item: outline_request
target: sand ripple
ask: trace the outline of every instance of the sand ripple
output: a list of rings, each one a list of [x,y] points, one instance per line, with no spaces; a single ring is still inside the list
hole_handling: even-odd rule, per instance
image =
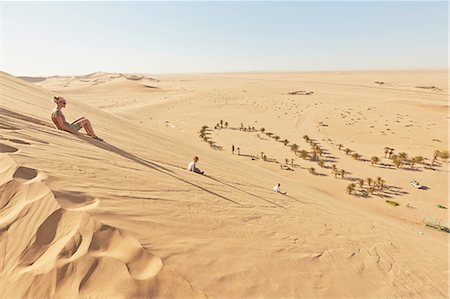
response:
[[[174,273],[164,268],[161,259],[151,254],[134,236],[117,228],[100,223],[84,211],[97,205],[100,200],[84,195],[58,192],[59,202],[55,199],[54,193],[42,182],[34,179],[39,171],[34,169],[17,165],[7,154],[0,157],[0,195],[0,250],[2,261],[0,276],[1,283],[0,292],[4,298],[46,298],[53,297],[76,298],[82,297],[97,298],[126,298],[135,297],[146,298],[163,297],[167,298],[180,297],[204,297],[203,293],[192,288],[190,284]]]

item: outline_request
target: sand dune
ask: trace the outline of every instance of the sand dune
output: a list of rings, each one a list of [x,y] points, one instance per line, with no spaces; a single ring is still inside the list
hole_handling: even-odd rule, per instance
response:
[[[53,92],[38,86],[2,73],[2,90],[0,182],[2,186],[1,230],[2,280],[8,281],[0,290],[11,297],[137,297],[186,298],[207,296],[221,298],[261,297],[270,298],[448,298],[448,238],[446,233],[424,226],[422,222],[426,216],[447,221],[447,210],[435,207],[440,204],[448,207],[448,162],[437,159],[434,171],[427,168],[435,149],[447,150],[448,114],[446,72],[422,72],[247,74],[175,75],[157,76],[157,89],[142,88],[141,76],[136,74],[131,80],[116,74],[98,73],[71,79],[51,78],[51,89],[66,97],[68,104],[64,112],[69,121],[85,115],[105,142],[98,142],[81,133],[74,135],[55,130],[49,119]],[[345,194],[348,183],[379,176],[386,180],[386,188],[366,197]],[[423,164],[399,168],[380,165],[393,162],[383,155],[385,146],[395,147],[395,153],[406,152],[411,156],[422,155],[428,158]],[[290,144],[312,153],[304,135],[308,135],[323,151],[324,167],[291,151]],[[199,167],[206,171],[206,176],[194,175],[184,169],[194,154],[200,157]],[[202,125],[208,125],[207,135],[219,148],[213,149],[198,136]],[[335,177],[331,170],[332,163],[347,171],[345,178]],[[409,183],[413,178],[428,186],[427,190],[414,189]],[[294,159],[293,172],[279,168],[285,160]],[[279,181],[288,195],[283,196],[270,190]],[[262,128],[280,137],[279,142],[258,130]],[[299,90],[313,91],[309,96],[287,94]],[[357,160],[345,153],[345,147],[362,156]],[[263,151],[269,160],[252,160],[250,156],[260,156]],[[241,155],[231,153],[231,144],[240,147]],[[228,122],[228,128],[214,128],[221,120]],[[381,162],[372,166],[369,160],[375,154]],[[435,86],[442,90],[419,89],[415,86]],[[241,123],[259,131],[239,130]],[[400,203],[395,207],[386,203],[386,199]],[[311,166],[317,170],[316,176],[309,172]],[[380,86],[375,81],[390,82]]]
[[[1,228],[0,245],[2,249],[2,294],[5,298],[94,297],[122,298],[139,297],[202,297],[201,293],[193,290],[190,285],[177,275],[164,269],[161,259],[153,255],[140,244],[138,240],[128,233],[98,222],[83,211],[93,205],[91,201],[73,203],[71,199],[60,193],[57,199],[43,181],[36,180],[37,170],[19,166],[6,154],[2,154],[0,164],[2,172],[0,173],[2,194],[1,201]]]
[[[147,92],[153,89],[159,89],[156,85],[157,80],[147,75],[135,74],[129,74],[96,72],[85,76],[64,76],[42,77],[19,77],[19,78],[29,82],[35,83],[47,89],[57,91],[62,89],[67,93],[83,90],[83,92],[88,93],[114,94],[121,93],[138,93]]]

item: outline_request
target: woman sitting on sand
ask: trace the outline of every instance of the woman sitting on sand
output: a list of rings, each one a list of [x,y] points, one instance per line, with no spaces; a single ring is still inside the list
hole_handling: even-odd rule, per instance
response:
[[[102,141],[104,140],[100,138],[95,134],[89,119],[82,117],[69,124],[65,119],[65,117],[61,110],[63,108],[66,106],[66,101],[63,97],[59,97],[53,96],[53,102],[57,105],[53,111],[52,110],[51,118],[56,127],[60,130],[63,130],[72,133],[76,133],[82,128],[84,128],[87,134],[97,140]]]

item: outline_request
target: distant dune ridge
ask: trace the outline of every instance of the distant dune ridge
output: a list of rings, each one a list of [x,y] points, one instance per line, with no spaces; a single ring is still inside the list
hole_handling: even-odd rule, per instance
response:
[[[448,145],[447,73],[442,71],[338,72],[169,75],[117,74],[99,72],[84,76],[25,77],[20,79],[1,72],[2,96],[0,112],[0,293],[6,298],[398,298],[448,298],[448,235],[421,223],[427,217],[446,222],[448,202],[448,160],[442,157]],[[50,120],[53,95],[63,95],[68,102],[64,112],[69,122],[83,115],[90,119],[97,133],[106,142],[97,142],[83,133],[71,134],[56,130]],[[207,175],[196,175],[185,170],[194,155],[200,157],[198,165]],[[407,154],[398,168],[388,156]],[[271,191],[278,182],[287,196]],[[416,189],[409,184],[414,179],[427,189]],[[427,159],[411,165],[412,158],[419,155]],[[367,178],[377,189],[371,193]],[[384,186],[374,185],[379,176]],[[232,145],[241,150],[231,153]]]
[[[111,94],[119,92],[125,93],[130,92],[138,92],[141,90],[146,91],[145,87],[158,88],[151,85],[158,81],[157,80],[147,75],[135,74],[128,74],[116,73],[114,74],[102,72],[97,72],[88,75],[76,76],[63,76],[41,77],[19,77],[19,78],[29,82],[36,83],[45,88],[52,90],[57,90],[63,88],[66,92],[71,91],[77,91],[82,89],[86,92],[96,92],[106,94]]]

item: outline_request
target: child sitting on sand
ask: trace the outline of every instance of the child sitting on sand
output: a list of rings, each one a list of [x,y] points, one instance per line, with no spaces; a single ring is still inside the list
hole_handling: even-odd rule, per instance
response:
[[[279,182],[277,185],[273,187],[273,191],[281,194],[285,195],[288,193],[286,192],[281,192],[281,185]]]
[[[187,169],[189,170],[187,171],[190,171],[201,174],[203,174],[205,173],[196,167],[196,163],[197,163],[199,159],[196,155],[193,160],[193,161],[190,162]]]
[[[60,130],[63,130],[72,133],[76,133],[82,128],[84,128],[87,134],[97,140],[102,141],[104,140],[100,138],[95,134],[89,119],[82,117],[69,124],[66,120],[64,115],[61,110],[61,109],[65,107],[67,102],[63,97],[58,97],[54,96],[53,101],[56,105],[55,109],[52,111],[51,118],[56,127]]]

